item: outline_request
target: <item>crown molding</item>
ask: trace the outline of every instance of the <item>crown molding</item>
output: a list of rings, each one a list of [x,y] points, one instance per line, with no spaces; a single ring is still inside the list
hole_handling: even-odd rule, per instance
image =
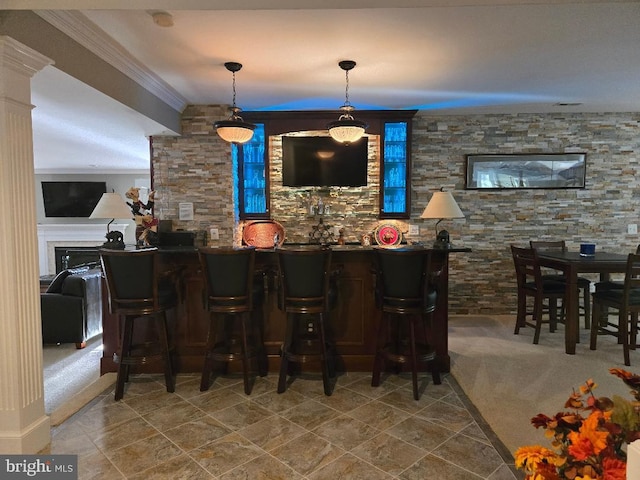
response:
[[[50,59],[10,37],[4,35],[0,35],[0,61],[4,63],[15,71],[26,74],[31,77],[46,66],[52,63]]]
[[[78,174],[89,175],[141,175],[148,176],[150,171],[149,168],[143,169],[139,168],[129,169],[121,167],[112,169],[101,167],[103,168],[81,168],[83,167],[75,168],[41,168],[35,167],[34,172],[35,175],[74,175]]]
[[[127,76],[174,109],[180,112],[186,107],[187,101],[173,88],[135,58],[118,43],[79,11],[47,10],[36,10],[36,14],[49,23]]]

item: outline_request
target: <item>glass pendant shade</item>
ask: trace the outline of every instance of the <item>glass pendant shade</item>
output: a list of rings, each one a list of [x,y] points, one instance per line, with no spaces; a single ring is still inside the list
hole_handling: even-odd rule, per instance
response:
[[[225,120],[214,123],[218,135],[224,140],[231,143],[245,143],[252,138],[255,127],[255,125],[239,120]]]
[[[331,137],[335,140],[342,143],[351,143],[360,139],[364,134],[367,125],[363,122],[352,119],[344,119],[341,116],[340,119],[334,122],[331,122],[328,126],[328,130]]]

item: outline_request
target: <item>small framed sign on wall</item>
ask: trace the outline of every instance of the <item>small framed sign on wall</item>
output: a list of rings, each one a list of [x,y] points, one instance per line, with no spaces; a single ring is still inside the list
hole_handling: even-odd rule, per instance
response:
[[[194,216],[193,203],[191,202],[180,202],[179,205],[179,220],[193,220]]]
[[[554,189],[585,188],[586,162],[586,153],[572,153],[568,154],[480,154],[466,155],[466,189]]]

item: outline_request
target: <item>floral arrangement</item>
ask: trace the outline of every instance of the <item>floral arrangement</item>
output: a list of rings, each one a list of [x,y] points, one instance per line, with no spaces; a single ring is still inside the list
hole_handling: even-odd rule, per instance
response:
[[[633,400],[629,401],[616,395],[612,400],[606,397],[596,397],[593,392],[597,385],[590,379],[578,391],[574,391],[565,404],[564,408],[572,411],[559,412],[553,418],[540,413],[530,420],[536,428],[544,428],[546,437],[551,438],[551,448],[546,448],[538,445],[521,447],[515,453],[515,464],[517,468],[525,471],[527,480],[626,480],[626,445],[640,438],[640,375],[633,374],[621,369],[613,368],[609,372],[622,379],[624,383],[632,388],[631,393]]]

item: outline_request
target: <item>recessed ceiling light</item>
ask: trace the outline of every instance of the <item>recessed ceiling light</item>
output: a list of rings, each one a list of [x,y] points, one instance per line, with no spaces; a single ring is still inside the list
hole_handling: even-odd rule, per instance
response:
[[[156,11],[150,13],[152,17],[155,24],[162,27],[170,27],[174,25],[173,18],[171,14],[165,11]]]

